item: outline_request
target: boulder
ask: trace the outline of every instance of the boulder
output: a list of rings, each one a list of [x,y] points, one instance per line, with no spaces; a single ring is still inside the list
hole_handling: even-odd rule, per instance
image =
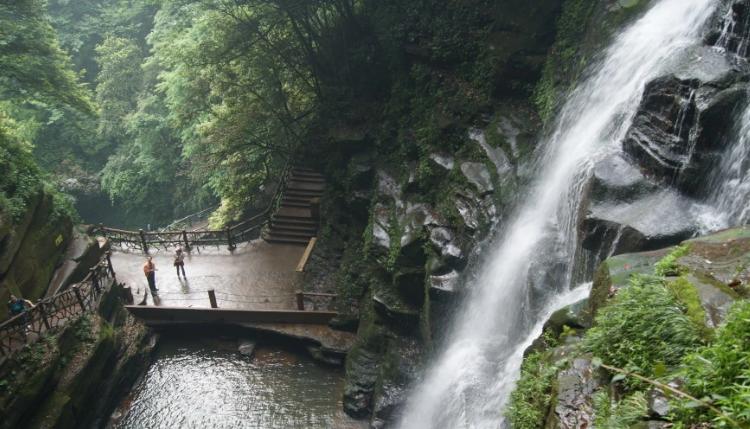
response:
[[[460,167],[461,171],[466,178],[476,189],[481,195],[485,195],[494,191],[494,185],[489,171],[484,163],[476,162],[461,162]]]
[[[654,264],[660,260],[670,252],[671,248],[665,248],[652,251],[624,254],[611,257],[603,261],[599,266],[595,274],[592,289],[589,295],[589,311],[592,318],[595,317],[597,311],[606,303],[607,299],[619,290],[628,286],[631,276],[639,274],[653,274]]]
[[[630,163],[623,154],[618,152],[604,158],[596,163],[594,167],[591,182],[590,198],[596,202],[629,202],[652,193],[657,190],[658,186],[646,178],[641,171]]]
[[[247,340],[241,340],[238,346],[238,352],[244,356],[248,357],[252,357],[256,348],[257,343],[255,341]]]
[[[695,93],[701,83],[696,80],[681,80],[671,75],[648,82],[641,103],[623,143],[624,150],[636,159],[639,165],[650,173],[658,177],[675,177],[677,172],[689,161],[689,140],[691,127],[695,123],[698,112],[695,103]]]
[[[459,243],[453,231],[444,226],[430,228],[429,239],[437,253],[450,265],[461,265],[465,262],[466,256]]]
[[[477,205],[475,204],[476,198],[472,198],[474,194],[465,193],[457,195],[455,199],[455,206],[461,217],[465,226],[472,230],[478,229],[480,225],[480,220]]]
[[[750,53],[748,47],[750,28],[748,28],[748,15],[750,12],[750,2],[746,0],[733,1],[730,13],[726,13],[721,8],[721,15],[715,19],[714,29],[706,36],[705,43],[711,45],[721,48],[740,57],[747,58]]]
[[[383,318],[392,322],[393,326],[397,326],[405,328],[414,327],[418,325],[419,321],[419,311],[408,304],[395,293],[382,289],[373,295],[373,306],[376,312]]]
[[[508,157],[503,149],[499,147],[493,147],[487,143],[485,135],[483,131],[476,129],[472,129],[469,133],[470,139],[476,142],[484,151],[488,158],[494,165],[501,183],[515,172],[511,163]]]
[[[454,158],[450,155],[435,153],[429,155],[429,157],[434,163],[448,171],[452,170],[455,164]]]
[[[565,327],[576,329],[589,329],[592,325],[592,319],[589,308],[588,298],[567,306],[553,313],[545,323],[543,328],[543,332],[551,332],[558,336],[562,333]]]
[[[733,130],[731,121],[726,121],[747,98],[748,85],[744,76],[738,72],[731,72],[718,77],[715,81],[704,82],[693,78],[682,79],[672,75],[658,78],[646,85],[641,103],[623,142],[623,148],[648,175],[668,184],[673,184],[686,193],[695,194],[701,191],[701,185],[709,176],[711,169],[720,158],[725,141]]]
[[[614,254],[661,248],[678,243],[696,234],[699,228],[691,213],[696,212],[695,203],[673,191],[663,190],[632,202],[618,203],[603,202],[592,206],[581,224],[582,236],[582,247],[597,252],[601,260]]]

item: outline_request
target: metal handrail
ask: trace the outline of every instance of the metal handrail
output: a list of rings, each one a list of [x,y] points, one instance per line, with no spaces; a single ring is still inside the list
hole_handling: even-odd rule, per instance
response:
[[[108,251],[95,266],[91,268],[87,276],[81,281],[66,290],[40,300],[35,304],[20,314],[11,317],[0,323],[0,356],[7,356],[26,345],[35,342],[45,334],[65,325],[71,321],[75,320],[83,314],[96,309],[100,298],[113,282],[115,278],[115,273],[111,264],[110,254]]]

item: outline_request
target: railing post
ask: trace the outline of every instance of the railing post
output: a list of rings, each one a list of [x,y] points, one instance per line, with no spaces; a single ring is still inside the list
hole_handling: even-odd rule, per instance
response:
[[[48,331],[49,330],[51,329],[47,316],[46,311],[46,305],[45,307],[44,302],[41,301],[36,305],[40,308],[39,309],[44,325]]]
[[[116,276],[115,272],[112,265],[111,258],[111,251],[107,251],[105,254],[106,256],[106,260],[108,265],[108,269],[112,278],[115,278]]]
[[[91,279],[93,287],[97,294],[98,294],[102,291],[100,290],[99,277],[97,267],[93,267],[90,269],[91,275]]]
[[[127,305],[133,305],[134,301],[134,298],[131,287],[129,285],[125,285],[122,290],[123,298]]]
[[[185,245],[185,249],[186,251],[190,251],[190,247],[187,235],[186,230],[183,229],[182,231],[182,235],[183,241]]]
[[[216,302],[215,292],[213,289],[209,289],[211,290],[208,290],[208,294],[210,302],[211,308],[218,308],[217,301]]]
[[[75,295],[79,303],[82,310],[82,311],[86,311],[85,304],[85,303],[82,296],[81,295],[78,285],[75,285],[72,287]]]
[[[143,229],[139,229],[139,233],[141,241],[142,247],[143,252],[147,254],[148,254],[148,248],[145,236]]]
[[[296,297],[297,309],[301,311],[304,310],[304,295],[302,291],[296,291]]]
[[[236,247],[233,242],[231,232],[231,228],[227,226],[226,231],[227,239],[228,243],[228,247],[230,251],[234,250]]]
[[[104,225],[103,223],[99,223],[98,226],[99,226],[99,230],[103,237],[106,238],[107,238]]]

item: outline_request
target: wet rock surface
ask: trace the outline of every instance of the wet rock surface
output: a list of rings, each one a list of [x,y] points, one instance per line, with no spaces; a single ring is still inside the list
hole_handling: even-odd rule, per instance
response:
[[[593,368],[590,358],[575,358],[569,368],[560,372],[557,377],[556,401],[553,405],[553,415],[554,427],[568,429],[592,427],[594,421],[593,394],[602,384],[601,375]]]
[[[736,71],[730,71],[714,80],[706,82],[696,79],[665,76],[647,83],[640,106],[623,143],[624,150],[646,174],[666,184],[672,184],[685,193],[696,194],[701,191],[702,181],[709,177],[711,169],[719,159],[726,140],[732,133],[731,122],[725,119],[732,116],[747,98],[747,75]]]
[[[694,207],[695,203],[673,191],[666,190],[656,192],[631,202],[617,203],[606,202],[592,206],[582,224],[584,235],[582,243],[583,247],[592,250],[599,251],[602,259],[615,254],[644,250],[656,249],[677,243],[696,234],[698,226],[692,214],[697,211]]]

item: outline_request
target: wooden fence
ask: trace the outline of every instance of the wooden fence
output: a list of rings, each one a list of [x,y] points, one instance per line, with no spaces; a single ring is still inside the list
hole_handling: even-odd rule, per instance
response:
[[[112,267],[109,252],[107,252],[96,266],[92,268],[84,280],[59,293],[41,300],[21,314],[11,317],[0,324],[0,356],[6,356],[28,344],[35,342],[45,333],[53,331],[78,318],[85,313],[97,309],[100,297],[112,284],[115,280],[115,273]]]
[[[173,246],[181,246],[188,250],[194,247],[227,245],[230,250],[235,249],[237,243],[245,242],[259,237],[262,228],[279,205],[283,194],[284,188],[290,169],[289,164],[284,170],[277,190],[270,203],[264,210],[248,219],[221,230],[197,230],[145,231],[141,230],[135,231],[112,228],[101,225],[94,227],[93,233],[103,236],[113,244],[127,249],[136,249],[148,254],[149,248],[156,247],[167,248]]]

